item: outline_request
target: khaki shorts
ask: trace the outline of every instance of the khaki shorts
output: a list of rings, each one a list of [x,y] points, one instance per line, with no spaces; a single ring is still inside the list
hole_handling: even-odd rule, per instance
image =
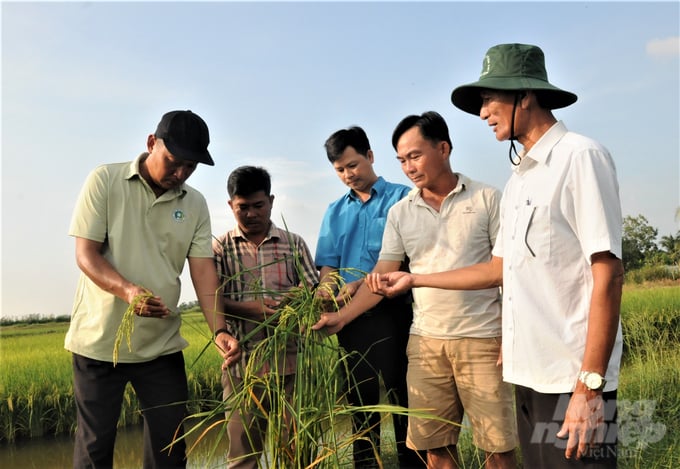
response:
[[[408,409],[424,410],[441,418],[460,424],[465,413],[472,427],[473,443],[479,448],[487,452],[507,452],[516,447],[518,442],[511,384],[502,381],[502,368],[496,365],[500,350],[500,338],[479,339],[475,338],[449,339],[436,339],[411,335],[407,346],[408,364]],[[412,449],[422,450],[433,449],[457,444],[461,426],[431,419],[409,416],[407,446]]]

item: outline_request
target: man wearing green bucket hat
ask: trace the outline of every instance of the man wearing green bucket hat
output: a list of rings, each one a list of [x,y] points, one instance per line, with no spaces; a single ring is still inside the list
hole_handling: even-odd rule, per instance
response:
[[[500,231],[489,262],[446,272],[423,275],[402,273],[370,274],[366,282],[373,292],[390,296],[411,287],[429,287],[464,290],[503,286],[503,379],[514,384],[518,427],[523,464],[529,468],[586,467],[616,467],[616,397],[622,341],[619,313],[623,282],[622,251],[622,218],[615,166],[608,150],[594,140],[569,131],[551,112],[574,103],[578,97],[549,83],[542,50],[534,45],[502,44],[488,49],[479,81],[455,88],[450,98],[455,106],[488,122],[499,141],[509,140],[513,172],[502,194]],[[515,148],[515,140],[524,147],[519,154]]]

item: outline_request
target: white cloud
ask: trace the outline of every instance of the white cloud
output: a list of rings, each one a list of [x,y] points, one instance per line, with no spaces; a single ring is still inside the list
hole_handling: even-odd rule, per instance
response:
[[[676,36],[674,37],[670,37],[663,39],[654,39],[649,41],[646,45],[646,51],[649,56],[662,58],[667,57],[675,57],[680,56],[680,37]]]

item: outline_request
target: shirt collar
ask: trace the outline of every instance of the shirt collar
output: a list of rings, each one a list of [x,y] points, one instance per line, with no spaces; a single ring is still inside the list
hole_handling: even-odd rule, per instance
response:
[[[461,173],[454,172],[458,178],[456,186],[452,191],[447,194],[446,198],[453,197],[454,195],[466,190],[466,186],[470,183],[470,179],[466,176]],[[412,202],[418,199],[422,199],[421,193],[421,189],[415,187],[411,189],[407,195],[408,199]]]
[[[126,175],[125,174],[125,179],[130,180],[136,176],[142,179],[141,174],[139,168],[141,164],[141,161],[149,155],[149,153],[145,152],[140,154],[137,158],[129,163]]]
[[[454,173],[458,176],[458,181],[456,186],[451,192],[451,194],[456,194],[466,190],[466,186],[469,184],[470,180],[468,177],[460,173]]]
[[[558,121],[546,131],[528,152],[522,151],[520,156],[522,160],[520,165],[513,167],[513,171],[521,170],[523,165],[526,167],[525,159],[529,159],[539,164],[547,164],[550,155],[553,148],[562,138],[568,131],[565,125],[562,121]]]
[[[371,196],[369,200],[375,195],[379,195],[385,190],[386,184],[385,180],[379,175],[376,181],[371,188],[370,193],[371,191]],[[359,197],[355,194],[353,190],[349,190],[347,194],[348,201],[355,201],[359,200],[360,201]]]
[[[143,178],[140,172],[140,168],[142,160],[149,156],[149,152],[143,152],[134,160],[129,163],[127,171],[125,175],[125,180],[132,180],[136,178],[140,180],[147,188],[153,192],[146,181]],[[173,189],[167,190],[161,197],[165,199],[167,198],[182,197],[187,193],[185,183],[182,183],[181,185]]]
[[[283,236],[280,229],[275,225],[273,221],[270,221],[270,226],[267,234],[262,243],[271,239],[279,239]],[[248,240],[238,225],[232,230],[233,238],[241,238],[247,241]]]

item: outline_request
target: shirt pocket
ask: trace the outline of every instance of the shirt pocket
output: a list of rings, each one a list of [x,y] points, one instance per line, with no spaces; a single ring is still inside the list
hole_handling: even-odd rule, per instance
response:
[[[373,256],[376,260],[381,248],[383,235],[386,223],[386,217],[377,217],[370,220],[366,233],[367,238],[366,241],[366,245],[372,256]]]
[[[524,207],[520,232],[522,236],[521,245],[521,251],[525,257],[546,259],[550,254],[551,225],[550,210],[550,206],[544,206],[528,205]]]

